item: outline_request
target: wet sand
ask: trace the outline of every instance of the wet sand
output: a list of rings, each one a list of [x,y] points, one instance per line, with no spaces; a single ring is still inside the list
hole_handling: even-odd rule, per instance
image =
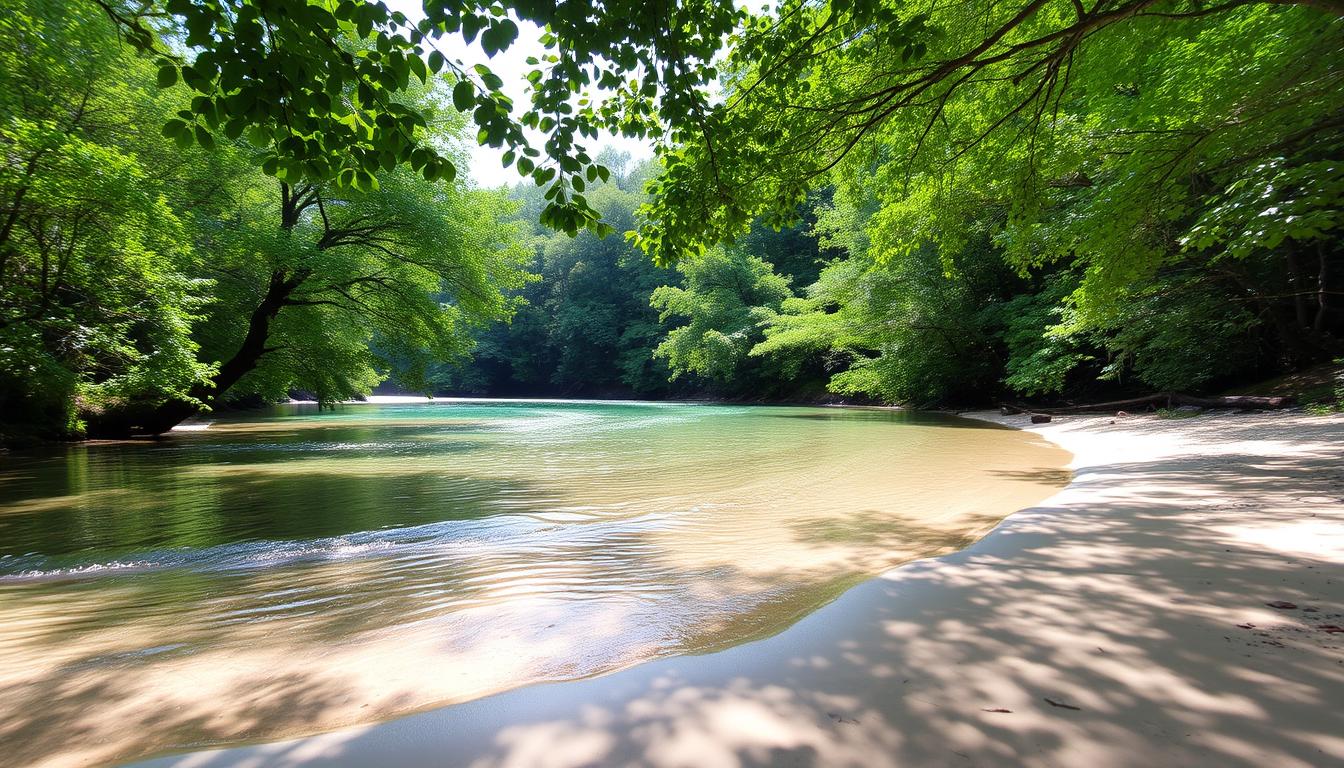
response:
[[[693,766],[804,765],[851,766],[1264,766],[1287,768],[1344,764],[1344,633],[1344,531],[1344,416],[1222,414],[1185,419],[1070,417],[1032,429],[1075,454],[1073,483],[1043,504],[1017,513],[972,547],[949,556],[912,563],[863,583],[774,637],[707,655],[661,660],[589,680],[534,686],[405,718],[293,741],[161,758],[143,766],[444,766],[558,768],[589,765]],[[1024,417],[984,417],[1025,428]]]

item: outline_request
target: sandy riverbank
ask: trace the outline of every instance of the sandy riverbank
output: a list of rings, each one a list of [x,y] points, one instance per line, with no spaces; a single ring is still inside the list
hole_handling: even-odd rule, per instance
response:
[[[449,765],[554,767],[598,764],[701,767],[757,765],[900,766],[1314,766],[1344,764],[1344,636],[1321,628],[1344,623],[1344,417],[1222,414],[1185,419],[1074,417],[1033,428],[1075,454],[1075,482],[1048,502],[1016,514],[976,545],[949,557],[913,563],[857,587],[776,637],[712,654],[663,660],[595,679],[531,687],[386,723],[286,742],[164,758],[156,766],[289,765]],[[1024,419],[988,417],[1019,426]]]

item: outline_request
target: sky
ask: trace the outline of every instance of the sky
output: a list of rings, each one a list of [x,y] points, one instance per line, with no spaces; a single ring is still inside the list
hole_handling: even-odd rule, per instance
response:
[[[542,31],[538,26],[515,19],[520,30],[518,39],[510,47],[493,58],[487,57],[478,41],[468,46],[459,35],[446,35],[438,41],[439,48],[448,58],[456,60],[467,69],[482,62],[503,80],[505,93],[515,101],[515,117],[528,104],[526,75],[532,68],[525,63],[528,57],[540,57],[544,51],[539,42]],[[502,167],[502,157],[505,150],[479,146],[473,141],[467,142],[470,151],[469,174],[472,181],[479,187],[510,186],[522,180],[515,168]],[[630,154],[633,162],[653,157],[652,143],[646,140],[634,139],[602,133],[597,141],[585,146],[590,156],[596,157],[603,147],[610,147]],[[391,0],[387,3],[392,10],[399,10],[414,22],[424,17],[419,0]],[[541,134],[533,133],[530,137],[540,146]]]

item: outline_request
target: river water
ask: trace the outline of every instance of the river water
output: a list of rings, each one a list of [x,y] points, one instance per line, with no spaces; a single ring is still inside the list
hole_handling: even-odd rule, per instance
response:
[[[660,656],[705,652],[773,634],[862,579],[904,562],[965,547],[1007,514],[1045,498],[1067,481],[1067,454],[1033,435],[948,416],[881,410],[605,402],[439,401],[356,404],[322,412],[303,404],[217,419],[153,442],[93,443],[0,457],[0,752],[19,764],[62,765],[114,761],[200,745],[290,736],[379,719],[531,683],[592,675]]]

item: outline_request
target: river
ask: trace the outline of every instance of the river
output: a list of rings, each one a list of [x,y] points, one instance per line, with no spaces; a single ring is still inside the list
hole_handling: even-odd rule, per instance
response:
[[[121,760],[195,746],[284,737],[381,719],[527,684],[593,675],[665,655],[700,653],[774,634],[863,579],[905,562],[965,547],[1011,512],[1045,498],[1067,482],[1067,454],[1030,434],[957,417],[890,410],[611,402],[451,401],[352,404],[325,411],[301,403],[201,422],[158,441],[87,443],[0,457],[0,750],[18,763],[50,766]]]

